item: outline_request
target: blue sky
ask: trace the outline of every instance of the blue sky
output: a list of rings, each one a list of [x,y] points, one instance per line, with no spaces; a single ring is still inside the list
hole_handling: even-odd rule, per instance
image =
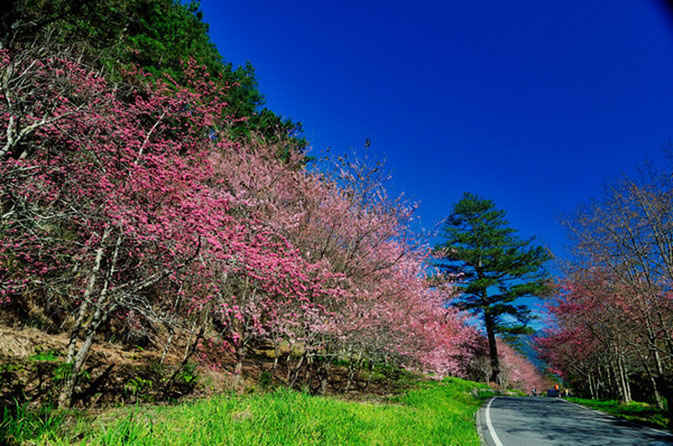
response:
[[[452,206],[466,190],[494,200],[497,206],[507,210],[510,223],[524,237],[534,236],[558,255],[564,255],[565,233],[556,220],[600,192],[606,181],[633,170],[643,162],[666,163],[663,151],[673,140],[673,25],[657,1],[571,1],[561,2],[511,1],[440,2],[352,1],[202,1],[203,19],[211,25],[211,37],[226,60],[238,65],[251,61],[270,110],[302,123],[316,156],[329,146],[336,153],[362,147],[367,137],[373,142],[369,153],[384,159],[393,176],[391,191],[395,194],[402,192],[420,202],[420,224],[429,231],[450,212]]]

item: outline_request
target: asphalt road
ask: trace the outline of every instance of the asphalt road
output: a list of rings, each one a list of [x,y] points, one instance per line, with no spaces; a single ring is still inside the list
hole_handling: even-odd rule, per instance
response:
[[[478,424],[482,438],[488,446],[570,446],[627,445],[631,446],[642,445],[673,445],[673,435],[668,433],[632,423],[579,406],[557,398],[494,397],[478,412]]]

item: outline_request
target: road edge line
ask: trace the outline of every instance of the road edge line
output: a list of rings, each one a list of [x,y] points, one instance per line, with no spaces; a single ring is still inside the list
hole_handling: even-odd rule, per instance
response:
[[[498,397],[493,397],[489,402],[486,407],[485,416],[487,427],[492,439],[496,446],[504,446],[500,440],[492,424],[490,416],[490,409],[491,403]]]

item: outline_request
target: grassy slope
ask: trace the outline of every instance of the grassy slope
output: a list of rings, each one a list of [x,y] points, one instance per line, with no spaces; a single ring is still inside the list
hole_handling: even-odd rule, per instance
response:
[[[651,425],[656,427],[667,428],[668,420],[665,416],[664,412],[656,407],[645,403],[637,402],[633,402],[627,405],[621,404],[614,400],[605,401],[577,398],[569,398],[570,401],[616,416],[622,417],[629,420],[636,421]]]
[[[385,403],[377,403],[346,401],[328,397],[315,397],[285,389],[279,389],[272,392],[235,396],[220,396],[174,406],[155,406],[115,409],[104,414],[94,421],[82,418],[63,433],[63,427],[43,433],[36,444],[62,445],[73,441],[77,444],[112,445],[120,444],[135,445],[308,445],[445,445],[478,446],[479,442],[474,423],[474,415],[482,401],[471,395],[470,390],[483,385],[452,378],[440,383],[422,383]]]

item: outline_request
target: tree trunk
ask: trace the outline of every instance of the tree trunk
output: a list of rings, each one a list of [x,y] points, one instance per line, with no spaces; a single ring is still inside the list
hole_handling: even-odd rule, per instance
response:
[[[599,365],[597,369],[598,371],[599,379],[596,385],[597,398],[600,399],[601,397],[600,389],[605,388],[606,384],[608,389],[612,389],[611,388],[609,380],[609,372],[607,378],[604,378],[602,370],[603,370],[603,367]],[[613,396],[611,393],[609,396]]]
[[[326,393],[327,386],[329,382],[329,378],[331,369],[331,362],[329,359],[325,359],[321,365],[321,371],[320,390],[320,394],[323,395]]]
[[[657,384],[657,380],[651,375],[650,376],[651,383],[653,387],[653,393],[657,407],[661,410],[665,409],[664,402],[661,393]]]
[[[491,371],[490,381],[495,383],[500,387],[500,370],[495,333],[495,324],[493,319],[488,310],[484,310],[484,317],[488,340]]]
[[[590,374],[588,375],[588,379],[590,394],[592,399],[596,399],[598,398],[596,393],[595,388],[593,376],[594,375]]]
[[[631,397],[630,384],[628,380],[628,373],[626,368],[624,364],[623,357],[620,355],[618,359],[618,367],[621,383],[623,390],[624,398],[624,402],[628,405],[631,401]]]
[[[163,391],[164,395],[166,395],[170,386],[173,381],[184,368],[196,350],[200,340],[201,340],[205,331],[205,321],[200,327],[198,331],[193,340],[189,339],[187,340],[187,344],[181,362],[171,375],[165,382],[163,386]],[[196,327],[196,323],[195,321],[192,327],[192,332]]]
[[[361,358],[361,352],[358,361],[354,360],[354,355],[351,353],[349,360],[348,367],[348,378],[346,387],[344,393],[347,393],[350,389],[353,383],[356,371],[359,365]]]
[[[169,332],[170,334],[167,341],[162,354],[159,365],[163,366],[164,362],[169,350],[173,340],[174,334],[173,330],[169,327]]]
[[[614,359],[610,361],[610,373],[611,379],[616,392],[617,399],[621,402],[626,402],[626,392],[622,378],[619,365],[620,361]]]
[[[653,394],[656,404],[659,409],[663,410],[664,408],[663,400],[660,393],[658,384],[657,380],[657,376],[653,373],[652,369],[648,363],[647,358],[644,357],[638,348],[635,349],[649,379],[652,386],[652,390]]]
[[[107,307],[104,312],[101,306],[98,307],[87,329],[86,335],[73,360],[68,361],[64,364],[71,364],[70,370],[67,371],[63,385],[58,398],[58,407],[63,408],[70,407],[72,402],[72,398],[77,381],[89,352],[93,343],[94,338],[98,331],[98,329],[107,319],[109,315],[116,311],[116,306]]]
[[[664,375],[662,362],[658,351],[655,348],[653,351],[654,356],[657,374],[657,389],[662,390],[660,381],[664,380]],[[664,407],[664,402],[662,398],[660,393],[661,406],[660,407],[662,410]],[[671,406],[670,403],[667,405],[670,410]],[[673,420],[673,418],[669,419]]]
[[[275,375],[277,368],[280,356],[280,344],[279,337],[275,336],[273,338],[274,358],[272,375]]]
[[[294,387],[299,376],[300,371],[306,356],[305,352],[301,355],[295,367],[290,366],[292,356],[290,351],[290,353],[288,356],[288,368],[287,381],[290,388]]]
[[[245,357],[247,353],[247,347],[246,345],[242,345],[239,349],[236,350],[236,363],[234,371],[234,374],[238,376],[242,373],[243,363]]]
[[[70,365],[70,370],[66,370],[64,380],[57,402],[58,408],[65,408],[70,406],[75,385],[76,385],[76,375],[79,371],[93,340],[92,326],[97,328],[97,319],[100,315],[100,305],[89,323],[89,328],[84,342],[78,350],[77,343],[81,332],[85,325],[85,321],[88,317],[91,300],[96,283],[99,279],[102,261],[105,250],[105,242],[110,235],[112,230],[111,228],[107,228],[102,235],[96,254],[93,267],[79,308],[78,315],[71,331],[68,344],[66,348],[66,356],[64,365]]]

